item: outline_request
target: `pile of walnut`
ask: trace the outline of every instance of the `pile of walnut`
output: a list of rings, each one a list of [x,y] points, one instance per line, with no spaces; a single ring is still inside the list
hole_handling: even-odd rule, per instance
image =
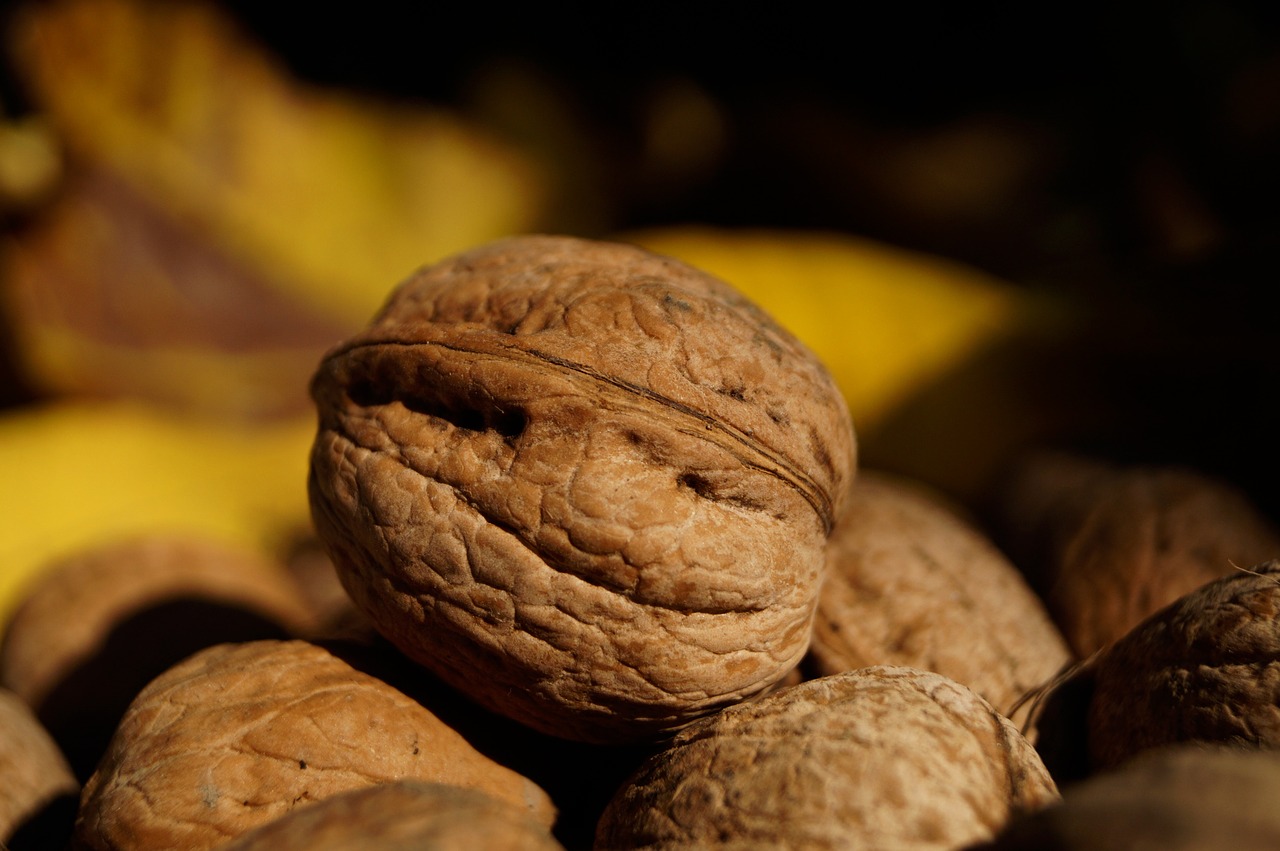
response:
[[[320,417],[308,484],[319,545],[289,571],[208,541],[152,536],[87,551],[48,568],[9,623],[0,653],[0,839],[9,848],[161,848],[1076,848],[1171,847],[1280,848],[1280,822],[1253,789],[1280,779],[1280,560],[1280,537],[1244,497],[1223,484],[1182,470],[1117,468],[1060,456],[1033,459],[1010,480],[990,538],[971,517],[919,484],[856,468],[855,440],[846,407],[824,368],[805,347],[729,286],[681,264],[625,245],[529,236],[488,245],[424,270],[400,286],[367,329],[325,356],[311,386]],[[1204,775],[1241,792],[1223,796],[1233,833],[1205,828],[1218,812],[1196,807]]]

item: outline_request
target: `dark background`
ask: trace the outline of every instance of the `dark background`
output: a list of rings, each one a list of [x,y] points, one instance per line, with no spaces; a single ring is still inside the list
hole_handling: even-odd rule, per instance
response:
[[[903,3],[890,9],[856,6],[838,19],[805,4],[648,5],[571,13],[472,6],[406,11],[402,3],[363,3],[356,7],[289,11],[277,4],[229,2],[223,5],[306,79],[369,91],[466,106],[477,78],[497,63],[516,61],[549,77],[621,169],[643,135],[644,101],[657,81],[691,80],[719,104],[731,127],[730,147],[708,179],[655,207],[631,196],[615,199],[614,226],[692,219],[722,223],[836,227],[908,242],[922,238],[844,192],[836,176],[846,170],[830,152],[841,134],[864,128],[893,131],[905,140],[978,114],[1034,124],[1055,152],[1053,166],[1022,201],[1041,215],[1020,225],[1029,233],[1071,210],[1094,219],[1091,248],[1113,266],[1146,263],[1143,214],[1135,210],[1135,173],[1153,156],[1165,157],[1236,241],[1263,239],[1276,223],[1277,145],[1280,140],[1280,8],[1259,2],[1119,3],[1095,13],[1061,4],[985,12],[968,4]],[[938,234],[930,240],[1011,275],[1034,273],[1043,264],[1080,262],[1067,238],[1019,246],[1008,232],[972,248]],[[817,114],[827,123],[828,139],[813,140]]]
[[[346,11],[310,9],[302,17],[264,11],[269,4],[233,3],[229,7],[306,78],[388,93],[466,105],[476,78],[497,61],[517,61],[554,81],[605,154],[603,230],[681,222],[826,228],[857,233],[971,262],[1021,285],[1063,292],[1082,304],[1096,336],[1053,364],[1072,380],[1092,381],[1118,412],[1105,429],[1079,436],[1084,445],[1128,460],[1189,463],[1244,483],[1274,509],[1269,487],[1275,468],[1273,404],[1279,375],[1273,304],[1280,228],[1280,6],[1259,2],[1121,3],[1091,11],[1088,4],[982,5],[933,3],[855,4],[839,19],[811,4],[659,4],[552,13],[473,6],[406,13],[396,4],[364,4]],[[946,215],[904,202],[875,181],[876,157],[897,145],[932,139],[967,121],[998,128],[1014,124],[1035,165],[1005,194]],[[645,103],[657,81],[689,80],[720,105],[728,139],[714,167],[658,194],[627,179],[642,168]],[[1180,207],[1190,222],[1167,224],[1161,212]]]
[[[1126,460],[1187,463],[1240,482],[1275,513],[1272,403],[1280,371],[1271,305],[1276,252],[1280,245],[1280,6],[1259,2],[1118,3],[1101,12],[1062,3],[995,10],[969,4],[907,3],[834,15],[807,4],[667,4],[559,9],[372,2],[329,7],[228,1],[223,6],[303,79],[385,96],[453,106],[530,145],[552,145],[529,124],[493,108],[494,79],[532,79],[572,128],[581,157],[564,170],[563,229],[592,237],[654,225],[689,223],[809,228],[858,234],[972,263],[1023,287],[1064,297],[1084,316],[1070,345],[1024,359],[1012,383],[1065,408],[1100,405],[1109,413],[1068,436],[1079,446]],[[720,122],[705,157],[674,166],[655,161],[650,136],[666,92],[694,92]],[[906,190],[898,175],[917,178],[932,164],[961,175],[969,166],[1013,163],[984,193],[980,174],[960,196]],[[984,414],[953,400],[966,384],[962,375],[902,414],[902,435],[917,435],[924,419],[952,415],[977,432]],[[863,459],[908,467],[910,438],[868,447]],[[12,365],[4,366],[7,405],[32,399]],[[8,77],[6,101],[21,104],[21,89]]]

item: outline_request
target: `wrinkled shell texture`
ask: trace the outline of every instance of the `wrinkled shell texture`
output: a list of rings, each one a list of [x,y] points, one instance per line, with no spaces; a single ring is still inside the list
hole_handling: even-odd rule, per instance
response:
[[[475,790],[441,784],[401,781],[336,795],[307,808],[296,810],[240,837],[222,851],[386,851],[562,851],[562,846],[552,838],[547,827],[508,803]]]
[[[1006,716],[1025,693],[1051,679],[1070,659],[1069,650],[1043,605],[1014,566],[982,533],[937,495],[907,480],[865,470],[860,471],[831,539],[811,651],[816,672],[826,675],[882,663],[938,672],[975,690]]]
[[[1124,767],[1065,790],[1062,804],[1045,808],[1015,822],[991,844],[980,846],[985,851],[1174,851],[1273,851],[1280,846],[1280,754],[1258,751],[1248,752],[1227,748],[1181,745],[1145,753]]]
[[[1009,546],[1017,563],[1028,572],[1077,657],[1083,658],[1118,639],[1152,613],[1210,581],[1233,572],[1233,565],[1246,566],[1280,557],[1280,534],[1243,493],[1226,483],[1187,469],[1155,467],[1115,467],[1071,456],[1048,455],[1027,464],[1011,484],[1009,498],[1013,542]]]
[[[1151,616],[1097,659],[1094,691],[1089,710],[1089,752],[1095,768],[1112,767],[1148,748],[1190,740],[1272,747],[1280,746],[1280,561],[1272,561],[1212,582]]]
[[[210,647],[156,679],[132,704],[97,772],[85,786],[75,836],[87,848],[211,848],[292,810],[339,793],[406,778],[478,788],[526,809],[547,826],[554,820],[554,809],[541,788],[485,757],[423,707],[381,681],[357,671],[321,647],[304,642],[263,641]]]
[[[596,849],[711,847],[789,847],[802,848],[951,849],[994,836],[1013,814],[1058,800],[1056,788],[1033,750],[1015,727],[972,691],[940,675],[906,668],[880,666],[814,680],[695,723],[677,735],[670,747],[647,762],[613,799],[599,823]]]
[[[830,377],[809,351],[730,287],[675,261],[628,246],[554,237],[521,237],[489,245],[424,270],[403,284],[365,332],[327,354],[311,386],[320,415],[310,481],[313,517],[354,599],[404,652],[487,706],[554,735],[593,741],[644,739],[764,690],[798,663],[808,644],[826,540],[854,467],[854,439],[846,406]]]
[[[16,829],[48,803],[59,796],[75,794],[80,789],[65,759],[50,736],[41,726],[28,706],[9,690],[0,689],[0,843],[7,841]]]
[[[116,542],[76,553],[46,568],[8,622],[0,652],[0,681],[33,705],[39,705],[68,672],[100,651],[112,630],[129,616],[159,603],[180,599],[217,601],[259,613],[264,619],[279,624],[281,632],[301,633],[311,628],[312,617],[283,570],[256,555],[207,540],[184,536],[152,535]]]

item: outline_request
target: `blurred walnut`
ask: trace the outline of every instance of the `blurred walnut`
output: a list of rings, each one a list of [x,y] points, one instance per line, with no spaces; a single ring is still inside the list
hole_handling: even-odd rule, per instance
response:
[[[1147,749],[1188,740],[1275,748],[1280,740],[1280,561],[1272,561],[1215,581],[1185,596],[1146,620],[1098,657],[1092,667],[1093,693],[1089,709],[1089,752],[1094,769],[1110,768]]]
[[[0,847],[61,847],[70,836],[79,786],[66,760],[49,734],[40,724],[28,706],[9,690],[0,688]]]
[[[211,848],[297,808],[340,793],[404,778],[478,788],[517,806],[548,827],[554,819],[554,807],[543,791],[529,780],[482,755],[423,706],[382,681],[357,670],[322,647],[304,642],[261,641],[221,645],[204,650],[156,678],[131,704],[97,770],[84,787],[75,838],[86,848]]]
[[[563,847],[551,837],[546,825],[531,817],[529,813],[477,790],[442,784],[400,781],[339,794],[302,809],[297,810],[245,834],[222,851],[343,851],[356,848],[374,851],[553,851]]]
[[[62,747],[82,781],[93,770],[128,702],[155,676],[197,650],[222,642],[297,636],[308,632],[315,622],[283,568],[257,553],[195,536],[153,534],[116,541],[78,551],[46,567],[28,590],[7,624],[0,650],[0,682],[29,704]]]
[[[356,607],[340,581],[331,558],[314,533],[309,530],[292,542],[284,555],[284,566],[296,584],[301,597],[313,613],[316,623],[316,636],[327,638],[357,641],[373,640],[377,634],[368,618]]]
[[[1276,749],[1280,741],[1280,561],[1271,561],[1215,580],[1154,613],[1119,640],[1094,655],[1046,693],[1038,712],[1039,747],[1044,761],[1060,784],[1076,781],[1113,768],[1146,751],[1183,742],[1234,745],[1238,747]]]
[[[854,467],[854,439],[846,406],[826,371],[809,351],[731,287],[682,264],[629,246],[553,237],[524,237],[493,243],[421,271],[399,287],[367,331],[329,352],[312,383],[321,423],[312,456],[310,487],[315,523],[354,599],[404,652],[486,705],[554,735],[600,741],[643,739],[765,690],[792,670],[808,644],[826,540]]]
[[[821,593],[811,655],[816,672],[823,675],[884,663],[935,671],[974,689],[1007,716],[1020,698],[1055,675],[1071,658],[1063,639],[1023,577],[993,544],[940,496],[908,480],[861,470],[830,541],[827,558],[828,574]]]
[[[1133,851],[1137,849],[1160,849],[1164,851],[1270,851],[1280,846],[1280,812],[1274,805],[1280,790],[1280,755],[1270,752],[1248,752],[1232,748],[1182,744],[1149,752],[1123,767],[1064,791],[1063,801],[1014,821],[995,841],[974,848],[986,851]]]
[[[1240,491],[1226,483],[1187,469],[1164,467],[1118,467],[1067,455],[1047,454],[1029,459],[1011,476],[1003,497],[1004,542],[1018,565],[1028,573],[1077,656],[1083,658],[1124,635],[1143,618],[1213,579],[1230,574],[1236,566],[1246,566],[1280,557],[1280,532]]]
[[[993,836],[1012,815],[1057,801],[1057,791],[1033,749],[1011,723],[970,690],[935,673],[880,666],[817,679],[699,721],[679,733],[668,748],[651,759],[618,792],[600,820],[596,849],[651,848],[830,848],[954,849]]]

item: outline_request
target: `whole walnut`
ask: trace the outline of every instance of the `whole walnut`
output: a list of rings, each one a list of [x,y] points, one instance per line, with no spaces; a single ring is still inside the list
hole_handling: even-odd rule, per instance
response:
[[[1122,636],[1150,614],[1212,580],[1231,573],[1235,569],[1280,557],[1280,531],[1244,493],[1229,483],[1188,468],[1168,466],[1125,466],[1070,454],[1045,452],[1028,457],[1011,472],[1001,496],[1001,541],[1041,595],[1077,657],[1084,658]]]
[[[323,646],[301,641],[259,641],[206,648],[155,679],[131,703],[98,769],[84,786],[75,834],[79,847],[92,849],[211,848],[298,808],[340,793],[404,779],[444,783],[478,789],[505,800],[548,827],[554,822],[555,807],[538,785],[480,753],[428,709],[379,678],[359,670]]]
[[[312,383],[320,423],[311,459],[310,492],[315,523],[355,601],[401,650],[486,706],[554,735],[591,741],[643,741],[767,689],[794,668],[807,647],[823,564],[823,549],[855,466],[855,442],[847,407],[826,370],[804,346],[728,285],[682,264],[626,245],[553,237],[519,237],[487,245],[425,269],[401,284],[367,330],[327,353]]]
[[[1054,677],[1072,657],[1044,606],[1015,567],[959,509],[937,493],[910,479],[864,469],[860,470],[828,546],[827,577],[820,594],[810,664],[820,676],[880,664],[904,666],[938,672],[973,689],[1008,717],[1023,696]]]
[[[596,849],[755,848],[844,849],[848,848],[953,849],[992,837],[1014,815],[1058,801],[1057,790],[1032,747],[1009,721],[971,690],[940,675],[901,667],[877,666],[812,680],[698,721],[677,734],[669,746],[650,759],[618,791],[598,823]]]

